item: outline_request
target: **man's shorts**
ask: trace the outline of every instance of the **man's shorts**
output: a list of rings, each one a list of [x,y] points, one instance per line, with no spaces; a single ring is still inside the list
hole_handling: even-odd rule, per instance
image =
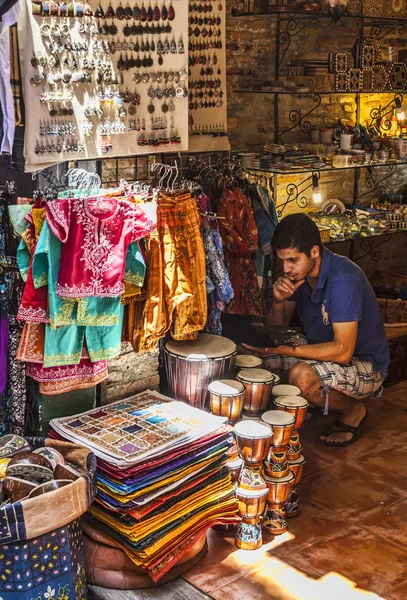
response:
[[[348,364],[344,365],[332,362],[325,362],[313,360],[298,359],[294,357],[287,357],[278,355],[274,355],[265,358],[263,362],[263,367],[271,371],[289,371],[293,366],[299,362],[304,362],[310,365],[316,373],[321,383],[322,388],[326,391],[336,390],[355,399],[362,399],[370,396],[375,397],[379,397],[382,392],[383,377],[381,373],[375,370],[373,366],[370,362],[361,360],[355,357]],[[307,344],[305,338],[302,343]]]

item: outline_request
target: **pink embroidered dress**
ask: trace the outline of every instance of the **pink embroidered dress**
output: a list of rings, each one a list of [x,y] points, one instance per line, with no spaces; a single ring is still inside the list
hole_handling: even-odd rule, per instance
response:
[[[127,249],[130,244],[146,236],[157,226],[149,219],[139,205],[115,198],[105,197],[103,198],[66,199],[48,203],[46,207],[46,219],[53,233],[63,244],[56,292],[59,296],[69,298],[92,297],[114,297],[122,295],[124,291],[124,277]]]

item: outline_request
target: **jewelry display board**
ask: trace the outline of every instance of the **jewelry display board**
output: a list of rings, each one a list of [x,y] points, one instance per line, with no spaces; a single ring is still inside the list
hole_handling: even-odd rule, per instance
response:
[[[226,0],[190,0],[189,5],[189,67],[190,71],[189,88],[189,150],[194,152],[224,150],[230,150],[230,144],[227,135],[226,69]]]
[[[82,3],[67,0],[44,2],[25,0],[19,22],[20,55],[26,114],[25,151],[26,171],[34,171],[62,161],[156,153],[188,150],[188,0],[155,0],[147,3],[140,0],[133,0],[131,5],[125,1],[92,0]]]

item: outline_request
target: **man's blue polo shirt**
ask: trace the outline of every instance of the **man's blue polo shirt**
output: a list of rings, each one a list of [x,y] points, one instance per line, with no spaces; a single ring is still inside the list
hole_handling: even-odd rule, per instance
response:
[[[362,360],[368,361],[386,378],[389,362],[389,350],[384,328],[377,301],[373,290],[364,273],[357,265],[347,258],[333,253],[324,247],[320,271],[316,287],[313,291],[307,281],[288,299],[295,302],[301,322],[309,343],[314,344],[332,341],[334,337],[332,323],[336,323],[358,321],[358,331],[354,356]]]

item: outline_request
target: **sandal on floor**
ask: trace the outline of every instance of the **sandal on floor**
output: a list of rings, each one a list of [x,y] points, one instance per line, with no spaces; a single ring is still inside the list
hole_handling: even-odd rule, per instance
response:
[[[342,447],[350,445],[356,441],[360,435],[362,425],[367,421],[368,415],[368,411],[366,411],[366,414],[357,427],[350,426],[338,420],[335,421],[334,425],[334,429],[328,432],[324,432],[325,437],[334,433],[344,432],[353,434],[353,437],[349,440],[341,442],[334,442],[326,440],[320,439],[320,443],[328,446],[335,447]]]

